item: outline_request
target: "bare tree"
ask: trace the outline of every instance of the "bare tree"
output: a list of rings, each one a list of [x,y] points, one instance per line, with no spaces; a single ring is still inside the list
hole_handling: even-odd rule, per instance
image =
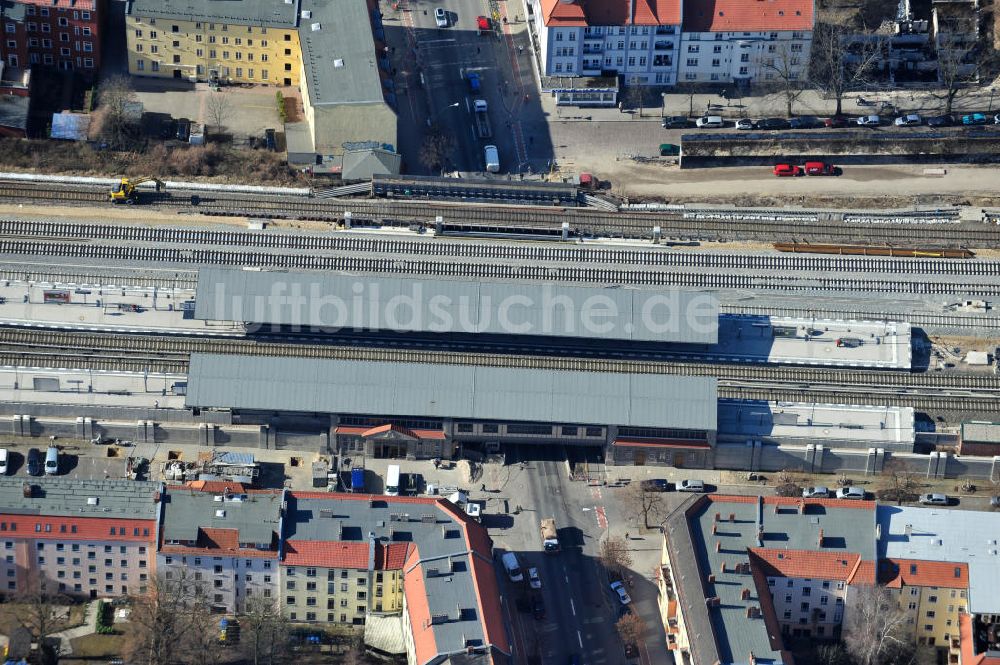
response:
[[[232,114],[232,108],[228,96],[223,93],[215,93],[208,98],[206,106],[209,121],[215,127],[217,132],[221,134]]]
[[[283,662],[288,641],[288,624],[274,600],[258,596],[251,599],[247,602],[244,614],[241,618],[241,649],[247,660],[253,665],[277,665]]]
[[[814,32],[809,70],[810,81],[819,90],[836,101],[836,115],[841,115],[843,98],[847,91],[859,88],[869,83],[882,57],[884,40],[882,35],[874,31],[852,30],[841,24],[818,23]]]
[[[776,49],[772,52],[768,51],[761,57],[760,64],[761,69],[765,74],[764,88],[771,91],[782,99],[786,108],[786,115],[790,118],[793,114],[793,104],[804,92],[803,84],[806,78],[807,63],[803,62],[801,53],[792,51],[790,43],[768,44]]]
[[[602,564],[606,569],[619,575],[623,575],[625,570],[633,563],[632,555],[624,538],[616,538],[608,537],[601,542],[599,558]]]
[[[65,622],[63,618],[68,610],[69,598],[50,589],[55,583],[44,578],[36,571],[31,571],[22,589],[14,596],[13,601],[21,606],[15,614],[17,622],[31,633],[33,640],[38,643],[42,656],[42,661],[45,665],[57,663],[58,659],[57,649],[48,642],[47,638],[62,628]]]
[[[181,571],[178,578],[170,579],[159,577],[154,580],[148,593],[135,599],[130,615],[131,633],[124,654],[128,661],[143,665],[171,665],[177,662],[193,662],[202,656],[198,652],[199,644],[204,644],[203,632],[214,630],[212,623],[206,625],[204,619],[206,601],[200,586],[185,571]]]
[[[620,637],[625,644],[636,644],[640,642],[646,630],[646,625],[643,619],[635,613],[628,613],[621,617],[615,624],[616,629]]]
[[[899,607],[897,599],[890,589],[875,585],[865,585],[858,587],[854,598],[850,603],[844,627],[844,641],[848,652],[858,665],[884,665],[893,661],[898,653],[908,647],[910,640],[906,628],[906,615]]]
[[[643,100],[644,92],[642,86],[635,84],[635,85],[626,86],[624,103],[625,107],[631,109],[638,108],[639,117],[643,117]]]
[[[947,31],[938,33],[936,42],[937,54],[938,78],[942,90],[937,97],[945,102],[945,112],[950,114],[957,99],[974,89],[982,77],[996,66],[997,60],[996,52],[982,40],[969,41],[966,34],[955,31]]]
[[[100,137],[113,148],[118,149],[132,147],[137,136],[137,126],[135,120],[130,114],[130,110],[138,100],[134,89],[129,78],[122,75],[116,75],[106,79],[99,85],[98,90],[99,109],[101,121]]]
[[[640,521],[646,530],[651,528],[651,519],[660,517],[664,512],[665,505],[663,493],[648,491],[639,483],[630,483],[623,492],[623,506],[629,518]]]
[[[435,124],[428,129],[421,147],[419,159],[429,170],[441,172],[455,146],[455,141],[452,135],[446,132],[439,125]]]
[[[901,505],[903,501],[912,500],[917,486],[916,478],[901,458],[890,458],[883,466],[880,476],[880,480],[883,486],[880,498],[897,501],[897,505]]]

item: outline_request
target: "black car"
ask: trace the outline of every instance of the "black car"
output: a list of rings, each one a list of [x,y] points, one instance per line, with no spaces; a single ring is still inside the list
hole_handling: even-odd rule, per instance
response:
[[[954,125],[955,121],[954,117],[950,115],[943,115],[939,116],[931,117],[927,119],[926,124],[931,127],[945,127]]]
[[[823,122],[817,118],[812,116],[799,116],[801,117],[792,118],[789,122],[790,129],[809,129],[818,128],[823,126]]]
[[[754,123],[754,128],[758,130],[780,130],[789,129],[791,125],[787,120],[779,118],[768,118],[764,119],[758,120]]]
[[[533,615],[536,620],[540,620],[545,619],[546,615],[544,604],[542,598],[536,596],[533,601],[532,605],[532,609]]]
[[[661,123],[662,127],[666,129],[679,129],[691,127],[691,123],[689,118],[685,116],[672,116],[670,117],[665,117]]]
[[[275,129],[270,128],[265,130],[265,146],[268,151],[276,151],[277,148],[276,143],[276,133]]]
[[[665,492],[669,490],[669,485],[667,480],[663,479],[651,479],[642,481],[641,485],[641,489],[647,492]]]
[[[27,471],[30,476],[39,476],[43,474],[43,459],[42,454],[38,448],[32,448],[28,450],[27,459]]]
[[[187,142],[190,136],[191,123],[190,119],[182,118],[177,120],[177,127],[175,135],[177,140]]]
[[[177,130],[177,126],[176,121],[171,118],[167,118],[161,121],[159,135],[160,139],[167,140],[175,137]]]

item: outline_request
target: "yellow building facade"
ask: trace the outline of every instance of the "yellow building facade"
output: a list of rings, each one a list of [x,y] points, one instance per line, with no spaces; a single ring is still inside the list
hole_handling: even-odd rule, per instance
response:
[[[882,561],[880,575],[882,583],[897,595],[900,610],[906,615],[908,627],[918,645],[951,649],[959,637],[959,614],[968,609],[968,568],[966,564],[902,559],[887,559]]]
[[[293,622],[319,622],[361,625],[367,614],[398,614],[403,606],[402,570],[374,570],[347,568],[329,568],[318,566],[281,566],[281,606],[284,616]]]
[[[137,3],[126,18],[126,30],[129,73],[133,75],[180,79],[190,81],[219,81],[225,83],[245,83],[298,87],[302,70],[302,56],[298,32],[294,23],[278,27],[205,20],[187,20],[142,14],[141,3]]]

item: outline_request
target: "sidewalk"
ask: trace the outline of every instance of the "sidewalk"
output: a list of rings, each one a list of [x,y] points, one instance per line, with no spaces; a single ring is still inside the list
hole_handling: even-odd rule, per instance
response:
[[[99,603],[97,601],[87,602],[85,611],[83,624],[79,626],[54,633],[50,635],[50,639],[58,639],[60,644],[58,653],[61,657],[73,655],[71,640],[80,637],[94,633],[96,629],[96,624],[97,612]]]

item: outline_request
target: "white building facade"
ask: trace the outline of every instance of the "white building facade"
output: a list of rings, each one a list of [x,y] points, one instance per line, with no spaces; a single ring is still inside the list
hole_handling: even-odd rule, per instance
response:
[[[626,85],[672,86],[678,84],[737,84],[794,81],[807,78],[813,26],[813,0],[612,0],[602,0],[581,4],[581,0],[530,0],[543,77],[598,76],[620,76]]]

